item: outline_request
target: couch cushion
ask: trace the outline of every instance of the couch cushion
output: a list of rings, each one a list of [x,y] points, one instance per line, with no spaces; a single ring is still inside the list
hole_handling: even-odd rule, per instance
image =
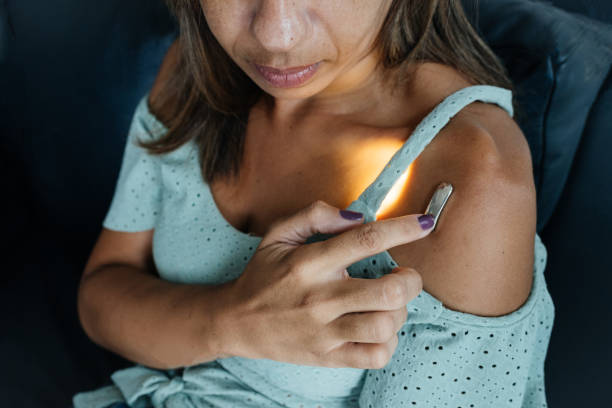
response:
[[[525,134],[531,149],[534,167],[534,176],[537,192],[538,214],[537,231],[541,231],[554,211],[566,181],[591,108],[612,64],[612,26],[555,8],[549,4],[522,0],[480,0],[475,10],[473,0],[463,1],[467,11],[471,10],[472,19],[477,18],[477,27],[486,41],[505,64],[516,87],[516,97],[522,108],[515,117]]]
[[[549,403],[551,407],[598,407],[609,406],[609,368],[612,363],[612,354],[609,350],[612,339],[612,310],[609,301],[612,284],[612,257],[606,255],[610,249],[612,224],[612,161],[609,156],[612,149],[612,121],[610,117],[612,110],[612,72],[604,84],[598,97],[591,110],[586,127],[564,190],[554,213],[541,236],[549,251],[547,284],[556,308],[556,318],[548,352],[545,377]]]

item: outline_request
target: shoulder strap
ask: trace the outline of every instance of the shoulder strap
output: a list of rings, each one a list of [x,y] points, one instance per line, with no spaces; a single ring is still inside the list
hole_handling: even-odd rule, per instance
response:
[[[512,94],[510,90],[496,86],[484,85],[475,85],[467,87],[455,92],[447,97],[430,112],[419,124],[403,145],[393,156],[378,176],[362,193],[356,201],[351,204],[350,209],[354,208],[365,213],[366,221],[373,221],[382,202],[395,183],[402,175],[408,167],[447,123],[464,107],[475,101],[494,103],[506,110],[511,117],[513,117]]]

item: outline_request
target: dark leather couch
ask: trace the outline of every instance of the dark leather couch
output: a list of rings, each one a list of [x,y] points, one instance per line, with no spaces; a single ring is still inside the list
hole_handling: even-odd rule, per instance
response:
[[[150,87],[165,51],[176,34],[176,28],[160,0],[85,0],[41,1],[0,0],[0,168],[5,178],[4,202],[6,207],[2,223],[4,271],[0,276],[0,310],[2,314],[0,345],[3,374],[0,383],[0,405],[10,407],[70,407],[72,394],[109,384],[111,372],[132,364],[92,343],[79,326],[76,310],[77,282],[112,197],[129,122],[137,101]],[[531,146],[538,197],[538,230],[549,252],[546,279],[557,310],[546,366],[546,389],[551,407],[609,406],[607,391],[612,353],[611,307],[605,303],[610,297],[612,259],[607,252],[612,244],[612,162],[609,158],[612,144],[612,2],[591,0],[576,1],[482,0],[475,7],[472,0],[463,1],[483,36],[507,65],[525,114],[517,119]],[[576,12],[571,14],[552,5]]]

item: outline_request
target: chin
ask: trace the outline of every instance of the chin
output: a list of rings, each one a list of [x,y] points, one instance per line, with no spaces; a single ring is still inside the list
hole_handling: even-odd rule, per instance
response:
[[[306,99],[316,95],[319,91],[314,90],[313,91],[311,87],[305,86],[300,88],[284,89],[270,88],[272,89],[261,88],[271,96],[277,99]]]

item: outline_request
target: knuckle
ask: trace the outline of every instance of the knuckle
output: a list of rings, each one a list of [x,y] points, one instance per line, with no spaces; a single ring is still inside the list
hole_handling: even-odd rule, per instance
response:
[[[297,217],[302,218],[310,225],[314,225],[317,219],[317,201],[314,201],[302,208],[296,215]]]
[[[394,326],[395,325],[393,319],[386,315],[382,315],[376,319],[376,323],[371,326],[373,340],[376,342],[381,343],[386,341],[395,333]]]
[[[324,324],[325,320],[326,310],[326,301],[315,291],[308,291],[301,299],[299,303],[299,307],[305,312],[307,317],[311,322],[315,322],[318,324]]]
[[[358,229],[356,233],[358,245],[359,245],[369,250],[375,250],[379,248],[382,238],[380,230],[371,223],[369,223]]]
[[[323,201],[318,199],[309,204],[306,208],[307,215],[312,222],[322,219],[329,205]]]
[[[289,285],[293,288],[298,291],[302,290],[306,290],[312,286],[312,278],[309,269],[308,265],[296,257],[286,259],[285,267],[286,269],[286,274],[284,278]]]
[[[367,335],[369,342],[374,342],[378,343],[383,341],[382,331],[383,333],[383,331],[378,322],[377,320],[375,323],[368,326],[367,329],[368,333]]]
[[[311,210],[312,209],[314,209],[321,208],[327,205],[324,201],[320,199],[317,199],[310,203]]]
[[[386,306],[393,308],[399,308],[401,305],[405,305],[407,302],[407,289],[405,283],[400,279],[402,278],[392,275],[388,275],[388,279],[384,282],[383,287],[383,298]]]
[[[303,256],[297,251],[294,251],[287,255],[285,260],[285,264],[290,274],[294,275],[297,278],[303,278],[306,276],[308,267]]]
[[[407,268],[409,272],[407,275],[408,281],[408,287],[410,288],[410,292],[414,294],[415,297],[423,288],[423,283],[421,274],[417,270],[413,268]]]
[[[379,369],[384,368],[387,364],[390,358],[389,353],[384,347],[376,347],[369,353],[369,366],[375,369]]]
[[[312,204],[314,208],[318,209],[322,209],[324,210],[329,208],[331,206],[323,200],[319,199],[316,199]]]
[[[311,311],[317,307],[319,303],[319,296],[316,292],[312,291],[307,291],[302,297],[301,301],[299,302],[299,306],[306,309],[311,310]]]

